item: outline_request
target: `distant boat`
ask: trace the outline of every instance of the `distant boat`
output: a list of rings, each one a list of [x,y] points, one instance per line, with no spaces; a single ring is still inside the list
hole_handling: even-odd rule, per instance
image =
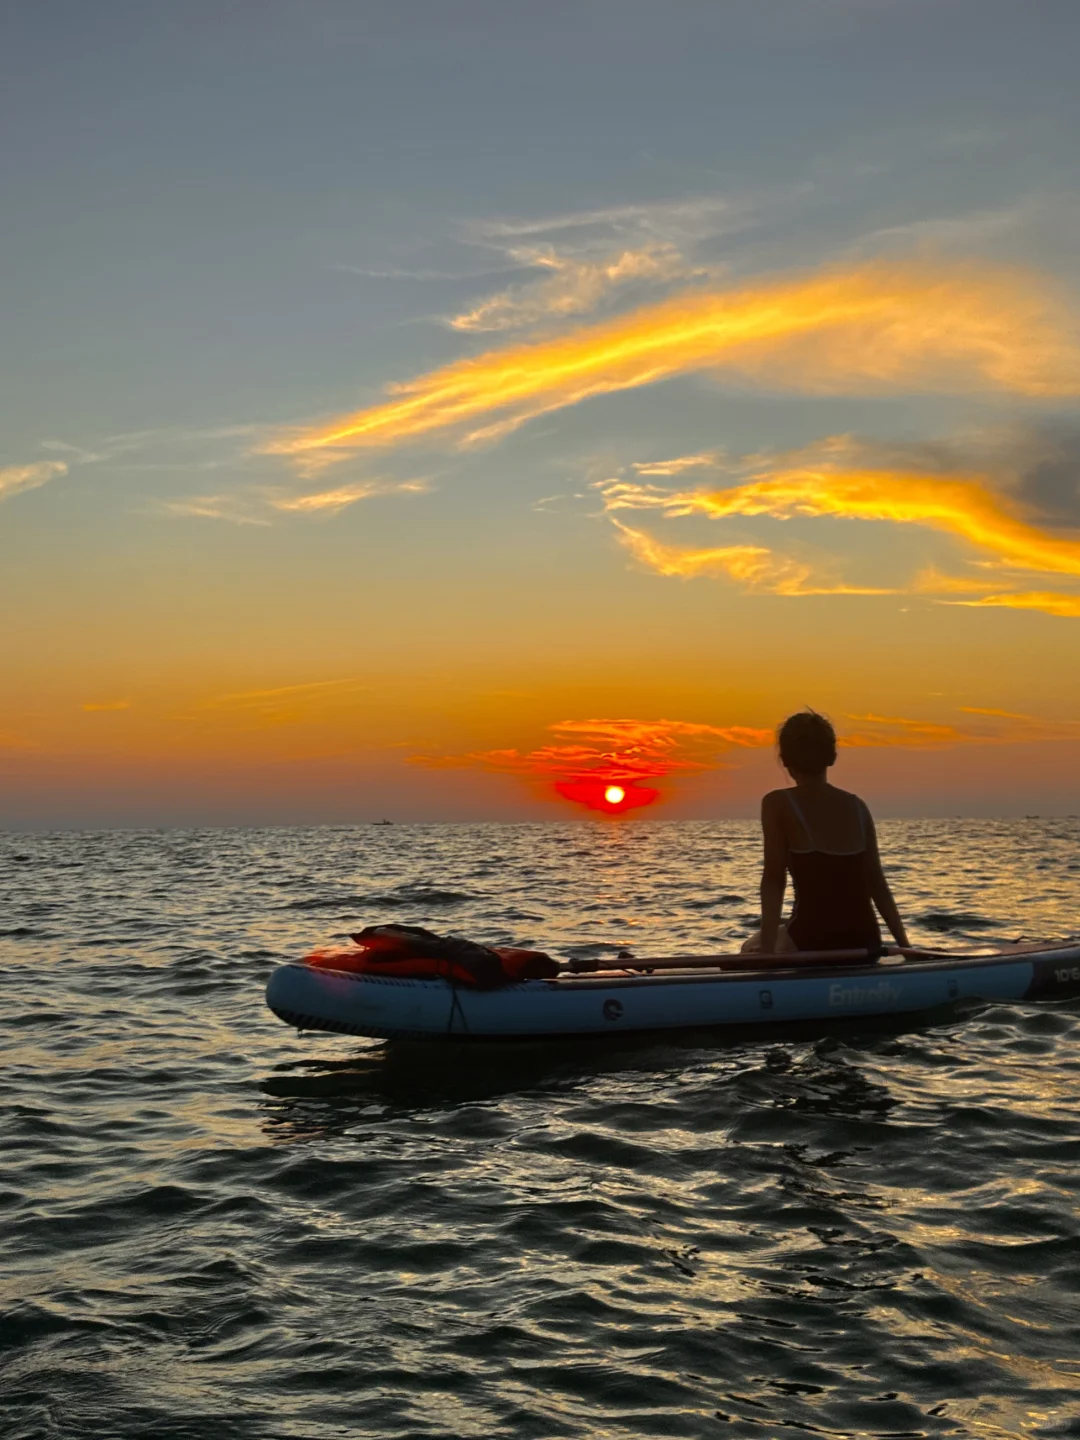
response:
[[[373,822],[372,823],[377,826],[388,826],[394,823],[390,820],[385,818],[380,820]]]

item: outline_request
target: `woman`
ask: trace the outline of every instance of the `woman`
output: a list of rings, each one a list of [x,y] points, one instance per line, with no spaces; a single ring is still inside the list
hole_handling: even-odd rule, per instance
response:
[[[875,906],[899,946],[908,947],[907,933],[882,870],[873,820],[863,800],[828,783],[827,772],[837,759],[835,731],[829,721],[810,709],[787,718],[776,732],[780,759],[794,782],[794,788],[771,791],[763,797],[761,815],[764,840],[764,861],[761,885],[762,927],[743,947],[743,953],[781,954],[796,951],[859,950],[879,954],[881,945]],[[787,873],[791,872],[795,901],[786,926],[780,923]]]

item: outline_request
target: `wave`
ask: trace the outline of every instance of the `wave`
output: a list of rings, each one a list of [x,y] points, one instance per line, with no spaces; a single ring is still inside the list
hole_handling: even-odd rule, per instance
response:
[[[930,910],[917,916],[917,923],[926,929],[940,933],[963,933],[973,930],[986,930],[1000,928],[1000,922],[986,916],[971,912],[963,911],[954,912],[938,910]]]

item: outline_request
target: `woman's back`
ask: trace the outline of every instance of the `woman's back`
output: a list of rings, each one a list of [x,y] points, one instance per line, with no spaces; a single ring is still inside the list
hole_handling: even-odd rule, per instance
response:
[[[881,942],[870,892],[867,847],[867,819],[862,800],[823,782],[779,792],[788,853],[787,861],[796,897],[787,930],[799,950],[815,950],[877,948]]]
[[[779,759],[795,783],[794,789],[774,790],[764,797],[761,811],[764,844],[761,929],[743,948],[774,953],[790,941],[800,950],[878,950],[880,942],[875,909],[882,914],[899,946],[907,946],[906,931],[881,867],[874,822],[860,798],[830,785],[825,776],[837,759],[836,733],[827,718],[809,709],[789,716],[777,731]],[[784,935],[780,919],[789,872],[795,888],[795,905]]]
[[[826,783],[812,786],[798,786],[773,793],[784,797],[781,813],[789,849],[796,852],[817,851],[837,855],[852,854],[865,851],[867,845],[865,807],[857,796]]]

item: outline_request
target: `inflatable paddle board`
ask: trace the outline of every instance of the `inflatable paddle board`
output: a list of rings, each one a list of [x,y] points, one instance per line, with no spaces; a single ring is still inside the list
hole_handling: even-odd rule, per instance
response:
[[[282,1021],[297,1028],[384,1039],[537,1040],[720,1027],[755,1026],[916,1014],[967,1001],[1041,1001],[1080,997],[1080,943],[1069,941],[1019,946],[993,953],[952,955],[935,952],[891,956],[866,964],[818,965],[773,963],[762,969],[754,957],[746,957],[747,969],[708,969],[703,957],[693,957],[693,968],[678,969],[678,961],[666,960],[664,971],[612,970],[594,974],[569,973],[482,990],[437,980],[346,972],[300,964],[283,964],[271,974],[266,991],[267,1005]]]

